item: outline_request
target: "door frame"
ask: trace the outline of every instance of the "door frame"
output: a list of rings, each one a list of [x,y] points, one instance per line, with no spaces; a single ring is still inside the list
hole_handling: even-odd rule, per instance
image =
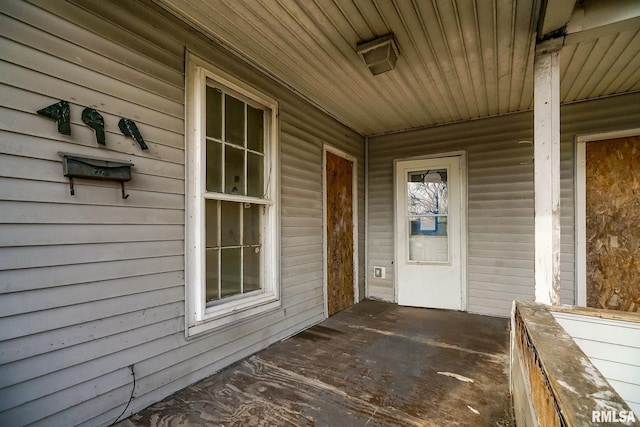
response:
[[[398,196],[396,186],[397,179],[398,163],[420,160],[428,160],[452,157],[459,157],[460,171],[459,169],[460,191],[460,258],[461,300],[461,307],[463,311],[468,311],[468,283],[467,270],[468,248],[467,244],[468,236],[468,211],[467,206],[468,202],[467,159],[467,155],[466,151],[454,151],[406,158],[394,159],[393,166],[393,200],[394,254],[394,302],[398,304],[398,271],[399,265],[397,245],[398,236],[396,236],[397,225],[397,202]]]
[[[358,203],[357,194],[358,173],[356,157],[323,142],[322,167],[323,208],[323,277],[324,311],[324,319],[328,318],[328,289],[327,242],[328,238],[327,233],[327,211],[326,158],[328,152],[352,162],[353,166],[352,173],[352,204],[353,222],[352,226],[353,240],[353,270],[354,304],[359,301],[358,270],[359,259],[358,256],[358,216],[357,207]]]
[[[575,140],[575,156],[576,160],[575,193],[575,247],[574,251],[575,255],[575,279],[575,305],[585,307],[587,299],[586,292],[586,144],[590,142],[629,137],[640,135],[640,128],[633,128],[621,130],[576,135]]]

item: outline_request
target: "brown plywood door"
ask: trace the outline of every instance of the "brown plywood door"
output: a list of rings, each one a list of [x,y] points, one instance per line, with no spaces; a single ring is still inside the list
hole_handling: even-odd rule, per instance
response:
[[[586,239],[587,245],[586,274],[587,306],[591,307],[627,311],[640,311],[640,136],[590,142],[586,146]]]
[[[326,156],[325,174],[326,180],[326,200],[327,272],[327,289],[328,315],[332,315],[354,304],[354,253],[353,216],[353,162],[327,151]]]

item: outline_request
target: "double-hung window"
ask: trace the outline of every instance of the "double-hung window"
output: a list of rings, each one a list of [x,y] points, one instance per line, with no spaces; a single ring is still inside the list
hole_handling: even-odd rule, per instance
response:
[[[276,258],[277,250],[277,175],[277,104],[274,100],[194,55],[187,54],[187,91],[186,198],[186,279],[187,336],[194,335],[279,307]]]

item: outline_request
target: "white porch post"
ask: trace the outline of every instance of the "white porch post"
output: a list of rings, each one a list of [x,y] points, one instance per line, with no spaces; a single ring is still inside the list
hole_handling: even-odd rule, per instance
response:
[[[537,45],[534,66],[534,147],[535,219],[535,301],[549,305],[560,305],[560,147],[559,53],[563,42],[562,37],[546,41]]]

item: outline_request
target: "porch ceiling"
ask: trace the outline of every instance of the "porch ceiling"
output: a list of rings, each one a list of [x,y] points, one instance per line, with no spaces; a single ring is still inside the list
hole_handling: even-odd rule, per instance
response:
[[[281,81],[348,126],[365,136],[490,116],[531,109],[533,99],[533,55],[541,0],[460,0],[456,1],[424,0],[187,0],[154,0],[215,39],[225,44],[268,73]],[[574,12],[572,31],[561,53],[561,101],[568,102],[640,90],[640,14],[627,9],[615,16],[605,10],[608,21],[590,19],[604,15],[592,6],[604,4],[604,0],[581,1]],[[356,44],[393,32],[401,54],[394,70],[375,76],[371,75],[356,51]],[[620,0],[614,3],[634,3]]]

